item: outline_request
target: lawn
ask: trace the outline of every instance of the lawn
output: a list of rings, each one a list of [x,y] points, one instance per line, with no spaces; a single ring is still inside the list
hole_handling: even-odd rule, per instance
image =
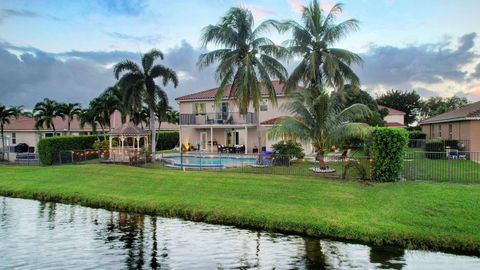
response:
[[[480,216],[478,212],[480,208],[480,186],[474,185],[408,182],[368,185],[352,181],[326,180],[319,177],[299,177],[241,173],[156,170],[116,165],[87,164],[44,167],[0,166],[0,195],[73,203],[110,209],[180,217],[193,220],[304,234],[312,236],[328,236],[379,244],[393,244],[406,247],[427,248],[480,254]]]

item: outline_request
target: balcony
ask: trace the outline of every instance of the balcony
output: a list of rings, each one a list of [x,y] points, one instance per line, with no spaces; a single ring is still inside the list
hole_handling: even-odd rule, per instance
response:
[[[180,125],[226,125],[253,124],[257,123],[257,121],[254,113],[241,114],[237,112],[226,112],[222,113],[217,113],[195,114],[180,114]]]

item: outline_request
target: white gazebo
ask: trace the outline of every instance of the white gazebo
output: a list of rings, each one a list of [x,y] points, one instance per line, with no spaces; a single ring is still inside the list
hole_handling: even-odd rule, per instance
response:
[[[129,122],[130,123],[126,123],[119,127],[114,129],[109,132],[109,140],[110,160],[117,162],[129,162],[132,156],[137,156],[141,148],[140,147],[141,140],[143,139],[143,146],[148,149],[149,140],[148,138],[149,132]],[[112,140],[117,137],[119,141],[119,147],[112,147]]]

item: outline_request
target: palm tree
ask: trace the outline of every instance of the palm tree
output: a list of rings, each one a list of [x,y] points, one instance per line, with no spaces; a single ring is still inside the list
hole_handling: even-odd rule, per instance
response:
[[[170,108],[171,110],[171,107],[163,101],[161,99],[157,104],[155,108],[155,115],[159,121],[158,126],[159,130],[161,127],[161,125],[162,121],[166,121],[167,119],[167,113]]]
[[[141,106],[142,102],[141,100],[133,100],[133,98],[126,100],[124,96],[125,92],[118,85],[114,85],[105,89],[101,96],[107,97],[108,96],[112,106],[121,113],[121,123],[123,124],[127,122],[127,117],[132,115],[135,110]]]
[[[45,127],[45,128],[52,129],[55,137],[56,130],[54,123],[54,119],[57,117],[64,117],[62,113],[59,109],[59,105],[56,101],[46,98],[42,101],[37,103],[34,107],[33,112],[34,118],[36,122],[35,124],[35,128],[38,129]]]
[[[301,93],[295,93],[291,100],[285,105],[285,109],[293,115],[282,119],[279,124],[273,127],[269,131],[269,136],[273,138],[284,136],[284,135],[293,136],[303,141],[311,142],[317,153],[321,168],[325,169],[324,155],[325,151],[329,146],[341,143],[350,138],[359,138],[366,139],[370,128],[368,124],[357,122],[361,119],[368,118],[371,114],[370,108],[363,104],[354,104],[346,108],[342,108],[340,104],[335,103],[328,93],[322,88],[315,87]]]
[[[132,112],[131,117],[131,122],[138,126],[139,124],[142,128],[144,127],[143,124],[144,123],[147,125],[149,121],[149,110],[148,108],[143,106],[141,109],[138,109]]]
[[[178,79],[175,71],[160,64],[154,65],[154,61],[158,58],[163,59],[163,53],[154,49],[142,55],[142,67],[129,60],[122,61],[114,66],[114,73],[116,78],[119,79],[119,86],[124,92],[124,101],[137,100],[141,100],[148,105],[149,113],[149,117],[152,136],[152,153],[154,153],[156,145],[155,110],[157,100],[166,100],[168,104],[167,94],[155,81],[156,78],[162,78],[162,83],[165,87],[169,82],[173,83],[174,87],[178,87]]]
[[[217,63],[216,76],[219,86],[216,97],[218,103],[223,97],[230,84],[233,90],[230,94],[238,105],[241,114],[246,114],[250,105],[254,108],[256,115],[258,146],[261,142],[260,125],[258,120],[260,103],[262,99],[262,86],[266,89],[271,102],[276,106],[276,91],[271,81],[274,76],[282,82],[286,80],[287,72],[285,68],[277,59],[287,58],[288,50],[275,44],[272,40],[261,35],[269,25],[261,24],[253,30],[254,20],[252,14],[249,10],[236,7],[232,7],[225,16],[221,18],[219,23],[215,25],[210,25],[203,29],[202,40],[203,48],[210,44],[223,47],[200,55],[197,65],[201,68]]]
[[[174,123],[179,124],[179,120],[180,116],[178,111],[173,109],[174,108],[169,107],[169,108],[166,113],[166,121],[170,123]]]
[[[4,129],[4,125],[9,124],[12,117],[18,118],[18,117],[21,113],[21,107],[11,107],[9,108],[3,105],[0,105],[0,124],[2,143],[2,161],[5,157],[5,144]],[[20,112],[19,109],[19,108],[20,108]]]
[[[71,125],[71,121],[80,114],[81,110],[81,107],[79,103],[60,103],[58,109],[61,114],[65,117],[67,118],[68,130],[69,134],[70,133]]]
[[[90,125],[93,133],[97,133],[96,132],[98,121],[98,115],[95,110],[93,110],[90,108],[81,110],[78,116],[80,121],[80,127],[83,129],[86,124]]]
[[[285,42],[293,56],[300,56],[302,59],[290,75],[284,88],[288,91],[296,88],[301,81],[309,88],[316,87],[322,88],[322,85],[333,87],[342,92],[346,80],[355,85],[360,85],[360,80],[350,67],[353,64],[360,64],[364,62],[359,55],[344,49],[331,47],[337,42],[346,36],[349,32],[358,30],[359,26],[359,20],[351,19],[336,24],[335,19],[343,10],[343,4],[335,4],[327,14],[323,12],[317,0],[313,0],[308,6],[305,6],[302,16],[302,24],[292,20],[285,21],[280,23],[273,20],[264,22],[277,28],[281,32],[292,31],[293,38]]]

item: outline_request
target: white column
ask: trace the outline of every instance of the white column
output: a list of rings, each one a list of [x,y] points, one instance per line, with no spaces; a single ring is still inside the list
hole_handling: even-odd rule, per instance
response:
[[[110,135],[109,138],[109,149],[111,152],[112,146],[112,135]]]
[[[245,127],[245,154],[249,153],[248,152],[248,129],[246,125]]]
[[[179,126],[179,150],[181,153],[182,149],[182,128],[183,127]]]
[[[212,153],[214,152],[213,149],[213,127],[211,127],[210,130],[210,140],[211,144],[210,142],[211,149],[210,149]]]

